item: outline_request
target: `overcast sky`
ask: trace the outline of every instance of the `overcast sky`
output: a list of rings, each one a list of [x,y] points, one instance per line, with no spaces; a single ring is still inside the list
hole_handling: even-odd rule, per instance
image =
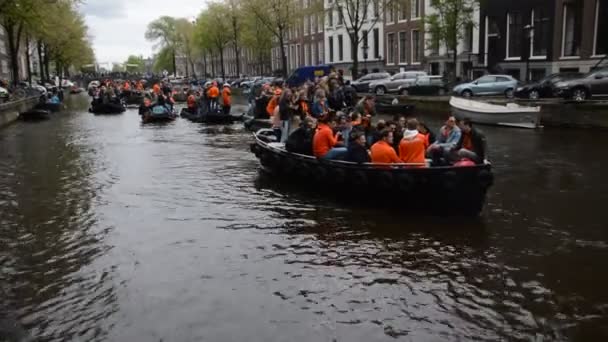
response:
[[[86,0],[81,9],[85,16],[89,31],[93,38],[93,45],[96,55],[97,61],[101,63],[110,62],[124,62],[130,54],[149,56],[153,53],[153,43],[147,42],[144,36],[148,22],[164,15],[194,19],[206,5],[204,0]]]

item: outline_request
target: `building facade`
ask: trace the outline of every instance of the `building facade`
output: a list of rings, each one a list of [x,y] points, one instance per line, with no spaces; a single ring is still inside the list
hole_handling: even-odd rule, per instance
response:
[[[8,43],[6,40],[6,34],[4,28],[0,26],[0,80],[9,81],[11,73],[9,65],[10,59],[8,53]]]
[[[569,71],[586,72],[603,63],[608,52],[608,24],[604,18],[608,17],[608,0],[512,0],[507,3],[499,2],[484,2],[481,7],[480,44],[480,60],[489,71],[509,74],[521,80],[536,80],[553,73]]]
[[[428,29],[425,29],[424,40],[424,52],[425,68],[428,73],[432,75],[456,75],[456,77],[463,80],[472,79],[477,77],[484,73],[485,65],[480,63],[479,58],[480,9],[476,1],[470,0],[470,4],[474,6],[472,22],[473,24],[463,29],[461,33],[462,39],[459,40],[457,47],[457,58],[456,65],[454,65],[453,52],[448,50],[445,44],[441,44],[433,43],[432,36]],[[430,1],[425,1],[424,8],[424,15],[432,15],[437,13],[436,9],[432,7]]]
[[[384,70],[384,27],[382,15],[382,3],[378,1],[367,1],[368,7],[361,9],[366,14],[360,13],[359,18],[366,18],[362,22],[361,28],[356,37],[351,32],[354,25],[350,20],[349,12],[354,17],[354,8],[349,10],[344,7],[353,3],[340,0],[324,0],[324,7],[326,20],[324,24],[325,36],[324,34],[325,63],[335,66],[338,70],[342,69],[347,77],[352,76],[353,56],[357,55],[359,63],[359,71]],[[355,51],[352,41],[358,41],[358,47]]]
[[[384,13],[384,27],[386,46],[385,53],[386,70],[390,72],[396,72],[410,70],[424,70],[424,27],[422,18],[425,14],[424,0],[406,0],[404,1],[394,2],[386,6]]]

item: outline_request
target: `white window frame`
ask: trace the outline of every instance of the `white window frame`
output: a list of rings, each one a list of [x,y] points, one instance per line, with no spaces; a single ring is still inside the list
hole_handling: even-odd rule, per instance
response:
[[[535,18],[536,14],[534,9],[532,9],[531,12],[531,22],[530,24],[533,29],[530,34],[530,54],[529,59],[532,60],[545,60],[547,59],[547,55],[534,55],[534,47],[536,30],[535,25]]]
[[[561,49],[561,53],[560,60],[575,60],[580,59],[580,56],[565,56],[565,45],[566,27],[567,7],[568,7],[566,3],[564,3],[562,9],[563,7],[562,24],[562,30]]]
[[[401,6],[403,6],[407,9],[409,2],[407,2],[403,1],[402,3],[398,3],[397,10],[397,14],[396,12],[397,18],[397,23],[406,23],[408,20],[407,10],[406,13],[406,15],[404,19],[399,18],[401,17],[402,10]]]
[[[517,57],[511,57],[509,54],[510,33],[510,26],[511,12],[507,12],[506,27],[506,42],[505,61],[521,61],[521,56]]]
[[[414,17],[412,17],[413,13],[411,11],[412,6],[410,6],[410,12],[411,20],[413,21],[422,19],[421,18],[421,14],[422,10],[421,9],[422,5],[422,1],[418,1],[418,5],[417,8],[418,16]],[[411,4],[416,2],[418,0],[410,0],[410,2]]]
[[[318,50],[319,60],[317,60],[323,64],[325,64],[325,56],[324,41],[322,40],[318,42]]]
[[[597,54],[598,29],[599,23],[599,18],[600,0],[596,0],[595,13],[594,37],[593,42],[593,54],[590,58],[602,58],[606,57],[606,54]]]
[[[397,32],[397,45],[398,49],[397,54],[397,61],[396,59],[397,64],[402,65],[408,65],[407,54],[407,31],[401,31]],[[405,37],[406,37],[405,46],[405,62],[401,62],[401,36],[402,32]]]
[[[415,29],[410,31],[410,45],[411,49],[410,56],[410,64],[413,65],[421,65],[421,56],[418,56],[419,58],[418,62],[414,62],[414,50],[415,52],[414,46],[414,42],[413,38],[414,36],[414,32],[418,32],[418,40],[417,44],[420,45],[421,36],[420,31],[421,30]],[[420,48],[418,47],[419,48],[419,52],[420,52]]]
[[[317,61],[316,54],[316,50],[317,42],[312,42],[310,45],[311,49],[310,53],[310,57],[311,65],[313,66],[317,65],[318,59]]]

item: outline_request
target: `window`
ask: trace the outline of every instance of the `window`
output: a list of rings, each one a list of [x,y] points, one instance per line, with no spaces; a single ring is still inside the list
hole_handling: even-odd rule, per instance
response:
[[[328,27],[333,27],[333,9],[330,9],[327,13],[327,17]]]
[[[318,44],[318,60],[320,63],[324,63],[324,43],[323,41],[319,41]]]
[[[378,18],[380,11],[380,9],[379,0],[374,0],[373,3],[373,18]]]
[[[378,28],[374,28],[373,33],[374,54],[374,58],[377,59],[381,58],[380,57],[380,49],[379,45],[380,41],[379,34],[379,30]]]
[[[334,45],[333,41],[333,37],[329,37],[329,47],[328,45],[329,53],[329,62],[332,63],[333,63],[334,59],[334,52],[333,45]]]
[[[464,50],[466,52],[472,52],[473,50],[473,25],[468,25],[465,29],[464,42],[463,40]]]
[[[342,35],[338,35],[338,59],[339,61],[343,61],[344,57],[343,52],[343,37]]]
[[[594,51],[594,55],[608,55],[608,13],[608,0],[597,0],[596,6],[595,29]]]
[[[394,33],[389,33],[387,36],[387,53],[388,51],[387,58],[387,64],[394,64],[395,62],[395,51],[394,46],[395,44]]]
[[[551,38],[549,28],[549,18],[547,12],[545,8],[540,7],[533,10],[532,15],[533,30],[531,34],[531,40],[532,56],[547,56],[547,45]]]
[[[420,18],[420,0],[411,0],[411,15],[412,19]]]
[[[344,21],[343,10],[341,6],[338,6],[337,9],[337,17],[338,15],[337,25],[340,26],[344,24]]]
[[[307,36],[310,32],[310,18],[307,16],[305,16],[304,19],[304,36]]]
[[[310,45],[306,44],[304,50],[305,55],[304,58],[304,64],[307,65],[311,65],[310,58]]]
[[[407,42],[406,36],[406,32],[399,32],[399,63],[402,64],[406,64],[407,62],[406,56],[407,56],[406,52]]]
[[[369,55],[368,54],[369,50],[368,39],[368,32],[367,30],[363,30],[362,33],[362,43],[361,45],[364,59],[367,59]]]
[[[582,0],[575,3],[565,3],[563,9],[562,55],[563,57],[579,56],[580,50],[582,18]]]
[[[413,30],[412,33],[412,57],[411,62],[414,63],[420,63],[420,51],[421,53],[420,44],[420,32],[417,30]]]
[[[408,4],[407,2],[402,0],[402,1],[397,3],[396,5],[399,10],[398,11],[398,20],[401,21],[407,20],[407,10]]]
[[[496,82],[496,77],[494,76],[483,76],[477,80],[477,83],[480,84],[492,83]]]
[[[312,24],[311,33],[317,33],[318,31],[318,17],[317,15],[313,15],[311,18]]]
[[[318,60],[318,56],[316,54],[316,43],[312,43],[310,46],[311,50],[311,65],[316,65]]]
[[[388,6],[387,13],[387,23],[391,23],[395,21],[394,8],[394,6],[389,4]]]
[[[523,34],[522,17],[519,12],[511,12],[507,14],[507,58],[517,58],[521,57],[522,36]]]

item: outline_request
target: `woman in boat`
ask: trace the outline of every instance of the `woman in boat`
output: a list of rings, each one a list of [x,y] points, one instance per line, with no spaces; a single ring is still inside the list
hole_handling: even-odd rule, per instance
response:
[[[330,112],[319,118],[319,123],[315,134],[313,138],[313,149],[314,155],[318,158],[333,160],[334,159],[343,159],[347,152],[347,148],[339,145],[338,140],[341,135],[340,131],[334,134],[333,129],[336,125],[336,116],[335,112]]]

